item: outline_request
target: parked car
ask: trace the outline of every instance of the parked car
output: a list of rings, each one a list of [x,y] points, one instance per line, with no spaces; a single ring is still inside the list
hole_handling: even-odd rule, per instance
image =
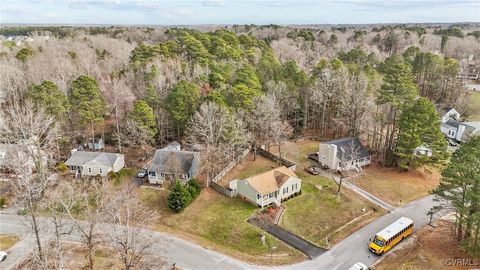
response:
[[[145,178],[147,175],[147,171],[145,170],[140,170],[142,171],[138,172],[137,177],[140,178]]]
[[[318,152],[314,152],[316,153],[312,153],[308,154],[308,158],[317,162],[318,162],[319,158],[318,160]]]
[[[364,264],[360,262],[358,262],[356,263],[347,270],[370,270],[370,268],[369,268]]]
[[[7,257],[7,253],[3,251],[0,251],[0,261],[4,261]]]
[[[311,167],[306,167],[305,170],[309,173],[313,175],[318,175],[320,172],[319,168],[315,166],[309,166]]]

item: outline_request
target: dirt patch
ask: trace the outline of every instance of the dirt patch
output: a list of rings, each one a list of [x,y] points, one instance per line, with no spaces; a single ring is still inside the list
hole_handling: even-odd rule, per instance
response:
[[[438,269],[459,270],[480,268],[480,260],[476,257],[478,265],[464,266],[460,266],[446,265],[456,259],[465,259],[474,262],[474,257],[470,256],[460,249],[458,241],[455,238],[454,225],[451,221],[445,220],[439,220],[435,222],[436,228],[426,225],[415,232],[413,237],[403,243],[394,251],[387,254],[375,265],[373,269],[378,270],[396,269],[400,270],[413,269]]]
[[[387,202],[395,206],[403,205],[413,200],[417,199],[426,195],[436,187],[437,187],[441,178],[440,169],[436,167],[430,166],[404,172],[394,168],[387,168],[381,167],[376,164],[372,164],[369,166],[364,168],[364,175],[351,181],[351,182]]]

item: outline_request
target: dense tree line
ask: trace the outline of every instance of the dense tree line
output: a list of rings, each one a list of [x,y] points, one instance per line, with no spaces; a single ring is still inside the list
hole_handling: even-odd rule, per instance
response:
[[[433,107],[432,102],[452,104],[460,99],[462,93],[455,78],[459,70],[458,60],[440,56],[413,46],[396,55],[390,43],[390,56],[382,60],[379,55],[356,47],[348,51],[340,50],[335,57],[324,57],[306,71],[295,59],[281,60],[267,39],[261,40],[250,34],[239,34],[223,29],[207,32],[190,29],[172,28],[166,30],[161,42],[132,44],[118,39],[109,39],[110,44],[106,44],[101,36],[85,36],[81,39],[38,41],[37,46],[8,49],[17,58],[7,57],[1,60],[7,71],[3,79],[11,101],[17,98],[29,99],[55,117],[61,124],[65,141],[95,140],[95,136],[105,132],[105,120],[113,120],[112,128],[107,127],[107,132],[120,151],[123,146],[142,146],[161,144],[166,141],[185,138],[190,145],[203,146],[215,161],[220,154],[233,158],[247,146],[247,141],[253,144],[275,144],[290,136],[312,130],[326,136],[362,136],[384,165],[416,166],[417,162],[403,162],[414,148],[429,142],[430,137],[421,135],[414,141],[405,142],[407,132],[402,120],[404,110],[422,110],[413,106],[419,95],[428,98],[418,106]],[[242,129],[238,132],[226,132],[221,139],[211,140],[201,130],[206,120],[216,124],[216,130]],[[313,42],[311,29],[291,30],[290,37],[300,44],[307,39]],[[63,63],[45,67],[53,55],[58,56]],[[27,48],[33,52],[19,58],[18,53]],[[367,32],[358,30],[353,39],[360,39]],[[334,32],[345,33],[349,29],[333,29]],[[215,122],[211,119],[212,115],[222,115]],[[212,174],[218,169],[206,168]],[[431,160],[440,160],[436,155]]]

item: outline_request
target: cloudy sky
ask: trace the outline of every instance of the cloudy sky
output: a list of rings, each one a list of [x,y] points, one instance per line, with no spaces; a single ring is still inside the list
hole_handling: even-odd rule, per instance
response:
[[[480,22],[480,0],[395,0],[385,1],[363,0],[296,0],[201,0],[195,1],[179,0],[30,0],[0,0],[1,9],[0,16],[0,23],[99,24],[137,24],[160,25],[225,24],[316,24],[391,23],[414,22]]]

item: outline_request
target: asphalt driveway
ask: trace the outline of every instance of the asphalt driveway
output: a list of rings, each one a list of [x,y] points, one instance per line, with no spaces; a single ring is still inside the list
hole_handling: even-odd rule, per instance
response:
[[[256,217],[248,219],[248,222],[261,228],[265,231],[269,233],[277,238],[283,242],[300,251],[305,254],[311,259],[319,256],[328,250],[319,247],[296,235],[282,228],[275,224],[272,224],[267,222],[263,222]]]

